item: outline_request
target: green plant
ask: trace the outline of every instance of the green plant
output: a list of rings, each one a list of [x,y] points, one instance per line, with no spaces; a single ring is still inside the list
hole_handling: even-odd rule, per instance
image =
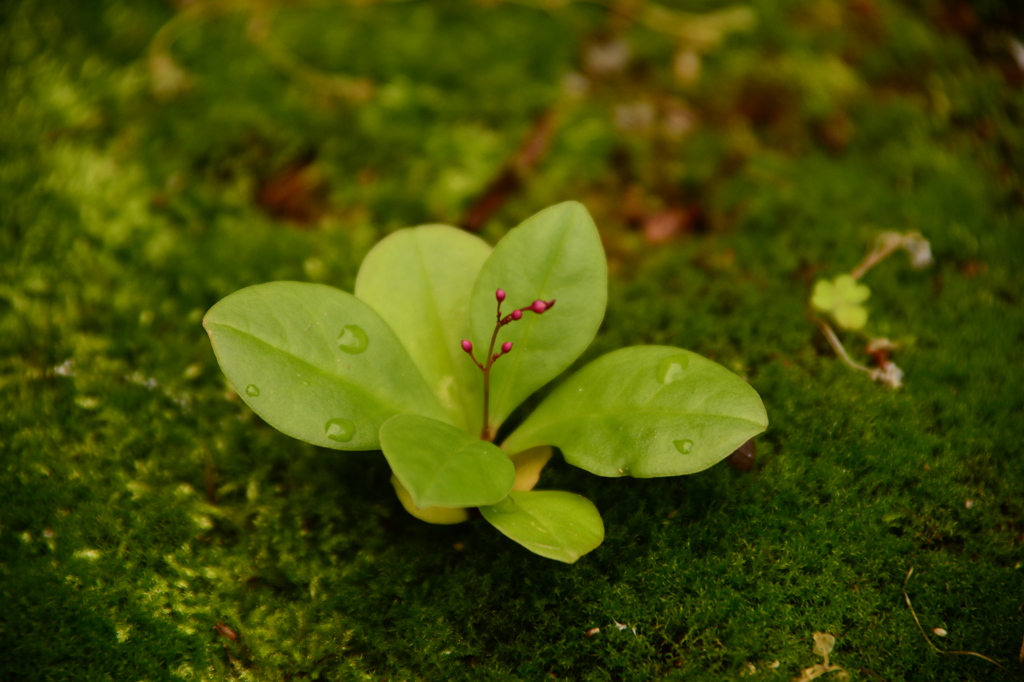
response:
[[[468,519],[467,508],[478,507],[483,517],[506,536],[542,556],[570,563],[602,543],[605,528],[595,507],[587,499],[569,492],[532,490],[555,445],[568,462],[601,476],[655,477],[688,474],[710,467],[768,426],[762,400],[746,382],[719,365],[689,351],[666,346],[638,346],[615,351],[593,361],[556,388],[499,446],[493,442],[500,425],[521,402],[567,368],[589,345],[602,321],[607,300],[607,269],[600,236],[585,207],[571,202],[549,207],[512,230],[493,250],[479,238],[452,227],[433,225],[397,231],[372,249],[361,266],[353,295],[322,285],[293,282],[266,283],[241,290],[216,303],[203,320],[222,368],[245,402],[268,423],[289,435],[320,446],[344,450],[382,450],[393,472],[392,482],[407,511],[432,523],[455,523]],[[488,348],[480,362],[474,348]]]
[[[841,329],[862,332],[868,320],[869,314],[867,307],[863,305],[871,295],[870,287],[858,281],[877,264],[898,250],[904,250],[909,254],[911,266],[915,269],[923,269],[933,263],[930,243],[918,232],[905,233],[885,232],[879,236],[874,247],[861,262],[848,274],[841,274],[832,280],[822,279],[816,281],[810,301],[813,309],[818,313],[831,317]],[[867,367],[851,359],[837,334],[822,316],[815,319],[826,339],[843,363],[852,369],[865,373],[872,379],[894,389],[902,387],[903,372],[889,357],[890,352],[898,348],[897,344],[885,338],[876,338],[866,334],[868,342],[865,350],[873,357],[878,366],[874,368]]]

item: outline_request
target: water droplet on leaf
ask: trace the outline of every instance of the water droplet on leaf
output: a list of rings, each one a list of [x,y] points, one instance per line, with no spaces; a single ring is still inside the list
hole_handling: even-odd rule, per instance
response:
[[[656,372],[656,376],[658,381],[663,384],[668,384],[682,377],[688,366],[690,360],[689,355],[680,354],[678,355],[670,356],[662,360],[657,367]]]
[[[684,439],[672,441],[675,447],[681,454],[691,454],[694,443],[692,440]]]
[[[259,388],[255,384],[251,384],[246,387],[245,391],[246,395],[252,397],[256,397],[260,396],[261,392]]]
[[[356,425],[350,420],[342,418],[335,418],[326,422],[325,427],[326,437],[332,441],[341,442],[347,442],[351,440],[356,431]]]
[[[347,325],[343,327],[338,339],[339,348],[343,351],[350,354],[356,354],[361,353],[366,350],[369,340],[365,331],[360,327],[356,325]]]

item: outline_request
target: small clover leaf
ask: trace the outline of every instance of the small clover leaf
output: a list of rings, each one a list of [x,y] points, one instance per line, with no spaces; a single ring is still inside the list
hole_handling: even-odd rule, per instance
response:
[[[863,328],[868,318],[868,311],[864,306],[860,305],[870,297],[870,289],[866,285],[858,283],[852,276],[843,274],[831,281],[825,280],[818,280],[815,284],[811,302],[816,310],[831,315],[841,327],[852,330]]]

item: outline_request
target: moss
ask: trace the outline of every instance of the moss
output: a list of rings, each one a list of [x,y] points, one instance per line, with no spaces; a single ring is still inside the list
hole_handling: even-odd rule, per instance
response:
[[[916,567],[909,591],[923,626],[948,629],[942,647],[978,650],[1012,668],[1020,646],[1024,469],[1020,465],[1022,298],[1021,90],[1008,85],[1002,63],[938,26],[933,3],[831,2],[812,12],[800,3],[753,2],[760,24],[707,55],[697,86],[673,83],[673,40],[651,37],[625,75],[594,78],[585,100],[564,105],[559,81],[598,32],[617,30],[599,10],[451,4],[280,9],[273,35],[312,68],[375,80],[379,93],[360,107],[336,101],[275,68],[245,34],[248,16],[232,14],[188,28],[171,52],[194,80],[193,90],[165,101],[151,95],[142,53],[173,10],[164,3],[12,3],[0,27],[0,427],[0,679],[540,679],[718,679],[738,677],[752,663],[764,678],[787,679],[813,663],[812,632],[828,631],[838,639],[831,661],[862,677],[925,680],[1000,679],[984,660],[933,654],[921,637],[900,595],[906,570]],[[541,486],[578,491],[596,502],[607,524],[606,543],[572,567],[534,557],[480,523],[431,527],[404,514],[379,453],[328,453],[289,439],[261,423],[228,391],[199,322],[215,300],[244,285],[275,279],[315,280],[350,289],[362,255],[386,232],[409,223],[457,220],[549,106],[559,107],[562,122],[538,170],[484,227],[491,237],[553,200],[581,198],[598,217],[615,272],[603,331],[581,362],[624,345],[667,342],[698,351],[747,377],[764,398],[771,421],[751,474],[721,466],[681,479],[604,480],[555,461],[542,474]],[[872,329],[901,342],[906,388],[891,393],[839,364],[808,317],[812,282],[853,268],[881,230],[921,230],[931,241],[937,265],[922,273],[897,256],[869,274]],[[271,218],[255,199],[262,183],[308,158],[329,187],[326,213],[310,227]],[[638,186],[653,209],[681,204],[698,208],[701,230],[657,245],[644,242],[621,209]],[[617,104],[686,102],[698,128],[678,139],[614,125]],[[1007,10],[991,1],[981,19]]]

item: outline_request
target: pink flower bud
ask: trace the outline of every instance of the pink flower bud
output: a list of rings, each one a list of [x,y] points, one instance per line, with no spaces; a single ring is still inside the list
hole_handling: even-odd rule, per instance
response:
[[[545,312],[548,308],[548,304],[543,301],[538,299],[531,304],[530,308],[534,313],[541,314]]]
[[[520,320],[522,317],[522,311],[518,309],[515,309],[511,314],[512,321],[513,320]]]
[[[468,353],[471,353],[473,349],[472,343],[468,340],[461,340],[461,346],[464,351]]]
[[[506,297],[506,294],[504,290],[500,288],[496,290],[496,299],[499,303],[504,301]]]
[[[506,342],[502,344],[501,349],[502,354],[503,354],[509,353],[513,346],[513,342]]]

